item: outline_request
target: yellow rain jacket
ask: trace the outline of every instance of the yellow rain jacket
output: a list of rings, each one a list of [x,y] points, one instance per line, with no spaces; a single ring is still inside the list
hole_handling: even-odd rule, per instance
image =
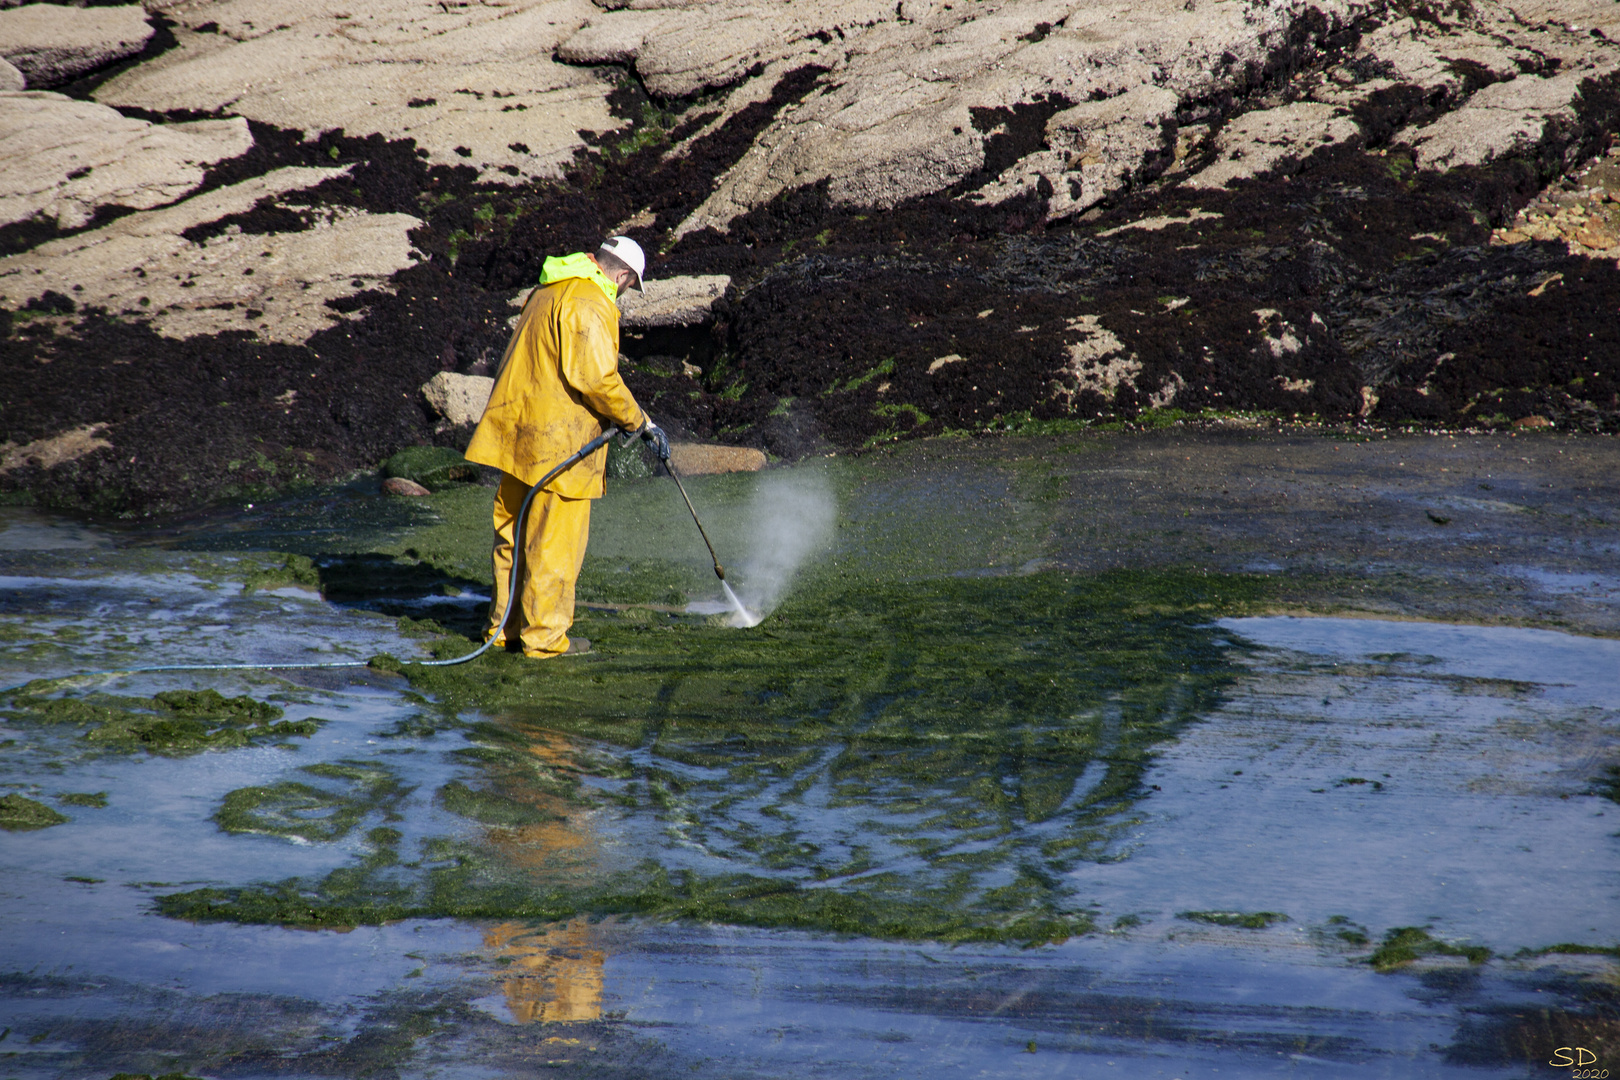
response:
[[[545,259],[538,287],[529,296],[501,363],[491,397],[465,454],[468,460],[501,469],[529,485],[603,431],[604,420],[627,431],[639,430],[648,420],[617,371],[619,336],[616,288],[587,254]],[[555,479],[544,490],[569,499],[598,498],[604,494],[605,446]]]

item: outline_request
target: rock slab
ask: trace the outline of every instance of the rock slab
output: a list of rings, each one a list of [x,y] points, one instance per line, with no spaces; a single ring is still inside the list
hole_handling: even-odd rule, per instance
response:
[[[59,85],[141,52],[154,33],[141,4],[81,8],[58,4],[32,4],[0,11],[0,54],[23,75],[29,88],[41,89]]]
[[[156,332],[176,339],[229,330],[251,330],[263,341],[298,343],[345,318],[325,303],[370,289],[387,289],[389,276],[413,262],[409,233],[421,221],[404,213],[372,214],[341,207],[322,210],[310,230],[260,235],[230,231],[197,244],[183,236],[190,227],[248,211],[260,202],[346,174],[344,169],[285,167],[229,187],[220,188],[164,208],[127,215],[103,227],[52,240],[32,250],[0,260],[0,298],[17,306],[52,290],[113,312],[147,316]]]
[[[45,91],[0,93],[0,197],[0,225],[42,215],[63,229],[83,226],[101,206],[116,205],[143,211],[167,204],[184,196],[203,181],[207,165],[248,152],[254,143],[246,120],[240,117],[158,125],[126,117],[106,106]]]
[[[429,489],[411,480],[401,477],[391,477],[384,480],[382,484],[382,490],[385,494],[402,497],[423,497],[431,494]]]

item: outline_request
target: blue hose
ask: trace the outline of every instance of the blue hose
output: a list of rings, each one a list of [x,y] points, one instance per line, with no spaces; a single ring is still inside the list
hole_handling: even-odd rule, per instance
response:
[[[247,663],[160,665],[87,672],[57,677],[51,681],[91,676],[194,671],[333,669],[370,666],[368,661],[280,663]],[[521,551],[528,510],[536,494],[556,477],[603,446],[619,431],[610,427],[555,467],[531,487],[520,507],[514,527],[514,546]],[[424,666],[452,666],[468,662],[484,654],[497,638],[493,634],[478,649],[466,655],[445,660],[409,661]],[[507,603],[497,626],[505,626],[518,592],[519,562],[515,551],[509,583]],[[39,680],[0,689],[0,693],[10,693]]]

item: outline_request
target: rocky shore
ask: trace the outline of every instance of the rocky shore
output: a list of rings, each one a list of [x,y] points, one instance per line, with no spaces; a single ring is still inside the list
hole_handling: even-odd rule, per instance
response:
[[[542,259],[626,231],[654,253],[646,302],[626,309],[623,369],[653,414],[687,435],[793,457],[922,435],[1052,431],[1107,424],[1237,423],[1620,431],[1620,8],[1605,0],[1379,3],[1360,0],[1190,0],[1084,6],[1072,0],[843,0],[817,5],[631,0],[288,7],[270,0],[153,0],[142,6],[6,5],[0,15],[0,497],[129,516],[242,497],[372,467],[405,446],[465,439],[421,391],[437,374],[486,375]]]

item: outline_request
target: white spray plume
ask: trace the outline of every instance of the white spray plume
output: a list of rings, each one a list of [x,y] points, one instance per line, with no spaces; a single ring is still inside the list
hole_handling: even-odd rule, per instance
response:
[[[837,501],[825,472],[812,467],[763,473],[749,503],[744,529],[745,556],[737,565],[737,598],[746,610],[732,616],[736,625],[753,626],[780,603],[800,567],[811,557],[829,547],[837,517]]]

